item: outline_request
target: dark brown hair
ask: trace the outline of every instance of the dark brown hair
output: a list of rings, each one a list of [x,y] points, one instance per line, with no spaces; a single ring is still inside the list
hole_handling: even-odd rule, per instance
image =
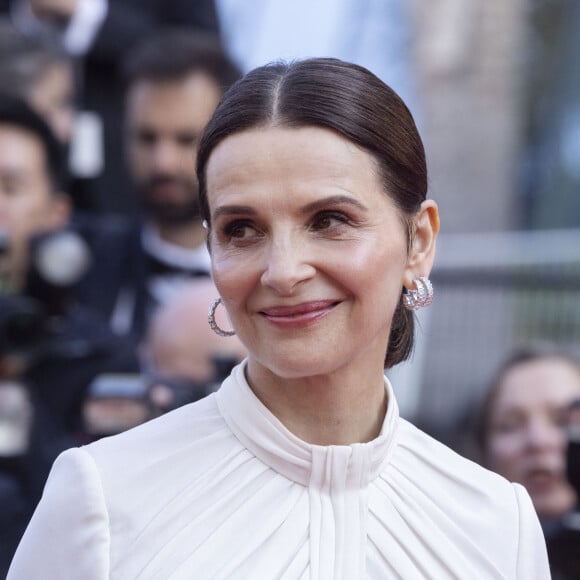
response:
[[[122,64],[122,69],[125,86],[129,87],[140,81],[148,81],[159,83],[179,81],[195,73],[204,73],[214,80],[223,92],[240,78],[241,74],[238,68],[230,58],[221,43],[219,37],[211,33],[178,28],[163,28],[132,48],[127,54]]]
[[[55,136],[43,117],[33,110],[26,101],[12,95],[0,92],[0,125],[7,125],[14,126],[31,134],[37,138],[45,154],[47,174],[51,182],[51,193],[60,194],[65,191],[68,183],[68,175],[66,163],[65,149]]]
[[[275,63],[257,68],[235,83],[225,95],[205,130],[200,143],[197,160],[201,213],[211,229],[211,223],[206,187],[206,168],[210,155],[217,145],[230,135],[261,126],[273,125],[291,127],[319,127],[333,130],[372,155],[376,161],[380,178],[388,195],[394,200],[406,223],[411,243],[413,216],[427,196],[427,173],[424,149],[411,113],[400,98],[393,90],[365,68],[335,59],[317,58],[288,63]],[[414,321],[412,314],[399,304],[394,314],[384,368],[389,368],[409,357],[413,347]]]

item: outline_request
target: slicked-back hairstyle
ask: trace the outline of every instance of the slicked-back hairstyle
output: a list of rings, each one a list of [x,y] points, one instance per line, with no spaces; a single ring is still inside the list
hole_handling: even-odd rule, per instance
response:
[[[56,44],[44,39],[24,35],[12,25],[10,21],[4,18],[0,18],[0,91],[11,94],[21,98],[28,99],[35,86],[43,76],[47,68],[57,64],[65,64],[72,67],[72,61]]]
[[[68,183],[68,176],[65,151],[62,145],[57,139],[44,119],[40,116],[23,100],[12,95],[0,93],[0,126],[7,125],[19,128],[35,136],[40,142],[45,155],[47,172],[52,186],[52,193],[59,194],[64,192]]]
[[[423,145],[411,113],[397,94],[368,70],[360,66],[331,58],[317,58],[288,63],[275,63],[254,69],[231,87],[224,96],[203,134],[198,151],[197,168],[202,216],[212,228],[206,188],[206,170],[209,157],[218,144],[231,135],[260,126],[319,127],[332,130],[372,155],[377,164],[378,174],[383,183],[385,194],[392,198],[399,209],[409,232],[409,245],[413,234],[413,217],[426,197],[428,188],[426,161]],[[408,358],[413,348],[414,332],[414,319],[412,314],[399,304],[394,315],[384,367],[389,368]]]
[[[140,81],[163,82],[179,81],[194,73],[204,73],[214,80],[223,92],[239,79],[241,74],[238,68],[229,57],[217,36],[206,32],[175,28],[165,28],[140,43],[129,51],[123,63],[123,77],[127,88]]]

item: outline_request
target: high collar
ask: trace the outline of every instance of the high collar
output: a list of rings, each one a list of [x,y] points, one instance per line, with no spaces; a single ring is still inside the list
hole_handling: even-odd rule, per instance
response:
[[[230,429],[247,449],[271,468],[293,481],[306,486],[314,486],[321,489],[337,486],[352,489],[362,489],[377,477],[387,464],[396,445],[399,412],[394,393],[389,381],[385,377],[385,386],[388,398],[388,408],[379,436],[368,443],[357,443],[350,445],[335,445],[325,446],[309,444],[290,432],[264,405],[252,391],[245,377],[245,362],[235,367],[216,395],[219,409]]]

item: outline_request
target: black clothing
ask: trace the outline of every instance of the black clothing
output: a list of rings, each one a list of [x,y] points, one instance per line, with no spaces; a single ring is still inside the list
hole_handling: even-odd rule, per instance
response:
[[[79,292],[79,301],[101,316],[117,334],[130,337],[137,344],[144,338],[149,320],[159,301],[151,292],[152,278],[163,278],[178,277],[184,279],[190,279],[198,277],[210,277],[209,269],[178,266],[150,254],[143,246],[143,223],[138,220],[131,220],[120,217],[86,221],[83,227],[85,236],[89,241],[93,254],[92,267],[81,285]],[[122,318],[127,320],[125,327],[120,329],[114,322],[115,314],[121,309],[125,310]]]

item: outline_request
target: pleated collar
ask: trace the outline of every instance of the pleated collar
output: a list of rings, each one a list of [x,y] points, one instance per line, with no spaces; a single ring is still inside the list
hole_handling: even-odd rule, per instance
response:
[[[388,396],[388,407],[381,431],[377,438],[367,443],[325,446],[309,444],[290,432],[263,404],[252,391],[245,378],[245,361],[234,368],[230,376],[225,380],[217,393],[217,402],[221,413],[232,432],[249,451],[274,470],[291,480],[306,486],[326,488],[330,485],[353,489],[362,489],[375,479],[388,463],[396,445],[399,410],[391,384],[385,376],[385,386]]]

